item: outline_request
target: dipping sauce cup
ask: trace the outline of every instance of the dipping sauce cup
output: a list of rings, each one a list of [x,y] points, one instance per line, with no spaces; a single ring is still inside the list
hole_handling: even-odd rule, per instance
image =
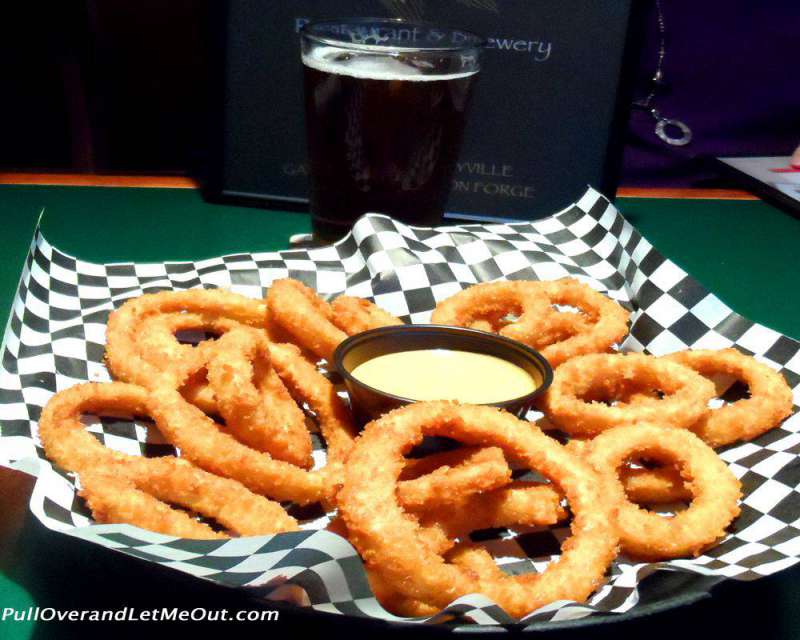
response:
[[[551,366],[540,353],[516,341],[494,334],[473,329],[436,325],[407,325],[377,328],[352,336],[341,343],[333,355],[334,366],[343,378],[349,395],[354,415],[359,424],[363,424],[395,408],[421,400],[452,398],[444,394],[440,397],[436,394],[436,380],[431,380],[430,371],[416,371],[421,387],[417,397],[405,396],[368,384],[353,373],[359,366],[382,356],[398,353],[443,350],[488,356],[510,363],[510,369],[517,369],[515,373],[530,376],[532,390],[524,394],[483,403],[504,409],[522,418],[531,407],[535,399],[551,385],[553,373]],[[470,382],[485,380],[494,384],[497,380],[487,380],[479,365],[474,371],[466,371],[461,365],[448,376],[445,371],[442,376],[442,387],[452,387],[452,378],[444,381],[444,377],[465,378]],[[398,371],[397,376],[415,376],[414,371]],[[437,361],[437,371],[443,364]],[[397,387],[385,383],[384,387]],[[479,358],[467,358],[470,362]]]
[[[367,212],[383,213],[408,224],[427,226],[440,225],[459,154],[472,91],[480,69],[479,55],[485,40],[469,32],[397,19],[377,18],[351,18],[306,24],[301,31],[301,51],[303,63],[307,138],[310,176],[310,207],[315,238],[330,241],[343,237],[358,217]]]

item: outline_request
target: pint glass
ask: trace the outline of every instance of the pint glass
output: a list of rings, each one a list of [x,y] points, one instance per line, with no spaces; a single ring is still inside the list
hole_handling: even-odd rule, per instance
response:
[[[359,216],[367,212],[384,213],[409,224],[427,226],[440,224],[459,152],[473,85],[479,70],[479,53],[483,40],[468,32],[390,19],[346,19],[306,24],[301,32],[310,187],[310,206],[315,237],[331,241],[344,235]]]

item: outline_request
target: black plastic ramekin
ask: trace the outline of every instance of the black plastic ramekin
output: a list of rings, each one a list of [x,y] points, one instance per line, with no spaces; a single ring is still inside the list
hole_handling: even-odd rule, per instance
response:
[[[338,346],[333,355],[334,366],[344,380],[357,423],[363,424],[395,408],[412,403],[416,400],[395,395],[367,385],[354,377],[351,373],[358,365],[379,356],[392,353],[426,349],[448,349],[487,354],[506,360],[520,367],[541,383],[533,392],[523,396],[490,404],[508,411],[519,417],[523,417],[531,407],[535,399],[547,390],[552,381],[553,372],[549,363],[539,352],[521,343],[495,334],[473,329],[440,325],[399,325],[374,329],[349,337]]]

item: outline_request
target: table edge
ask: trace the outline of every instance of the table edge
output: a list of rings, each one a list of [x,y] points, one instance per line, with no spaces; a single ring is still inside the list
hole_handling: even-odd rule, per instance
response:
[[[93,187],[173,188],[186,189],[195,189],[199,187],[197,180],[188,176],[118,175],[108,175],[69,173],[0,172],[0,185],[70,186]],[[628,198],[693,199],[745,200],[758,200],[758,197],[744,190],[733,189],[683,188],[659,187],[620,187],[617,193],[617,197]]]

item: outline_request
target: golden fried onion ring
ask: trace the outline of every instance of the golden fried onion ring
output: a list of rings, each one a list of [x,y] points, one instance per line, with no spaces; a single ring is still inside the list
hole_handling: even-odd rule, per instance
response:
[[[201,347],[211,341],[202,341],[196,347],[190,344],[181,344],[175,334],[187,331],[200,331],[213,334],[218,337],[235,328],[251,326],[227,318],[203,313],[182,312],[148,314],[141,319],[136,338],[138,348],[141,358],[161,372],[169,371],[175,379],[184,379],[187,372],[195,372],[181,390],[184,397],[208,414],[218,414],[218,409],[214,392],[208,384],[206,373],[200,366],[206,356]],[[266,338],[268,333],[262,328],[250,327],[252,331],[260,333]],[[152,379],[140,383],[146,386],[152,383]]]
[[[690,368],[707,377],[725,374],[744,383],[749,387],[750,397],[713,410],[690,427],[701,439],[714,448],[742,440],[752,440],[776,426],[792,412],[793,399],[791,389],[784,378],[770,367],[734,349],[718,350],[696,350],[673,353],[664,358]]]
[[[159,533],[192,539],[219,539],[229,537],[213,529],[208,525],[193,518],[187,513],[173,508],[146,492],[139,490],[131,480],[111,474],[95,471],[81,473],[82,490],[78,494],[86,500],[96,523],[128,524]]]
[[[333,300],[331,307],[333,324],[346,334],[350,336],[372,329],[386,326],[403,325],[402,321],[368,300],[356,297],[342,295]]]
[[[616,302],[596,291],[586,284],[571,278],[565,278],[560,280],[522,283],[523,288],[543,291],[550,304],[576,307],[581,313],[560,312],[551,307],[547,323],[553,328],[537,337],[536,332],[525,334],[519,326],[511,325],[502,334],[520,341],[539,350],[554,368],[572,358],[584,354],[606,352],[615,344],[620,342],[628,332],[627,322],[630,314]]]
[[[502,332],[504,327],[503,318],[511,314],[518,316],[513,325],[521,330],[525,329],[533,333],[543,329],[543,319],[550,311],[548,302],[542,291],[522,287],[519,281],[499,281],[495,282],[477,284],[461,291],[439,303],[431,315],[431,323]]]
[[[267,326],[274,326],[290,337],[292,342],[321,358],[330,361],[335,348],[347,337],[346,333],[333,324],[333,311],[330,304],[325,301],[314,291],[299,281],[287,278],[274,281],[269,288],[267,295]]]
[[[654,468],[649,468],[625,466],[619,469],[619,476],[628,499],[635,504],[646,505],[651,505],[685,502],[691,499],[691,491],[681,476],[679,471],[674,465],[664,465]]]
[[[613,427],[646,422],[676,427],[688,427],[709,413],[708,402],[716,395],[713,383],[688,368],[673,362],[638,353],[623,354],[590,354],[573,358],[556,369],[552,384],[544,396],[540,406],[551,422],[570,435],[580,437],[591,436]],[[665,395],[661,400],[638,402],[630,405],[610,406],[601,402],[587,401],[597,390],[634,380],[643,387],[661,390]]]
[[[577,355],[607,351],[627,334],[628,312],[617,303],[576,279],[567,278],[554,281],[503,281],[473,285],[438,304],[431,317],[433,323],[468,327],[494,332],[519,341],[541,351],[542,355],[555,367]],[[580,312],[558,311],[554,305],[573,306]]]
[[[305,415],[295,402],[272,366],[268,340],[262,332],[243,326],[233,329],[208,346],[207,378],[215,396],[219,412],[225,421],[226,429],[241,442],[260,451],[267,452],[273,457],[307,469],[312,466],[312,441],[305,422]]]
[[[398,500],[407,510],[425,506],[429,508],[438,502],[444,509],[454,499],[453,488],[462,493],[476,493],[493,489],[507,484],[511,479],[511,470],[505,460],[502,450],[496,447],[475,448],[471,447],[465,451],[459,450],[428,456],[436,460],[427,460],[425,464],[441,463],[426,473],[419,473],[424,463],[407,464],[404,473],[416,473],[416,477],[398,483],[397,492]]]
[[[691,492],[682,478],[678,469],[673,465],[664,465],[653,468],[625,464],[616,469],[619,479],[623,486],[627,499],[636,504],[650,505],[685,502],[691,499]],[[591,440],[572,439],[565,445],[569,450],[578,455],[585,457],[590,447]]]
[[[606,477],[609,490],[619,503],[619,530],[622,549],[636,558],[656,560],[698,555],[725,535],[725,529],[740,512],[737,502],[741,495],[741,485],[734,475],[710,447],[690,431],[646,424],[639,424],[634,427],[619,427],[603,432],[590,442],[586,456],[591,465]],[[669,518],[644,510],[627,500],[616,471],[632,454],[667,462],[677,463],[682,477],[691,489],[693,499],[689,507]]]
[[[82,487],[81,495],[85,498],[97,522],[126,523],[146,529],[179,537],[196,538],[227,538],[231,534],[217,532],[183,512],[172,508],[169,504],[180,505],[194,512],[214,519],[228,531],[240,535],[262,535],[299,530],[296,520],[287,514],[279,504],[249,491],[240,483],[205,472],[186,461],[171,456],[142,460],[141,464],[123,466],[118,464],[93,468],[80,474]]]
[[[143,295],[130,299],[110,314],[106,330],[106,362],[110,371],[117,379],[147,387],[157,378],[167,371],[173,371],[175,377],[180,378],[185,369],[193,366],[192,346],[178,344],[173,331],[168,342],[160,342],[159,350],[155,354],[149,350],[153,345],[151,340],[146,350],[140,343],[142,322],[150,316],[164,313],[187,312],[198,315],[192,317],[194,323],[181,328],[198,328],[207,327],[209,323],[221,323],[227,327],[233,322],[263,328],[266,305],[263,300],[256,300],[225,290],[190,289],[182,291],[167,291]],[[174,366],[189,357],[190,362],[181,367]],[[220,330],[220,325],[214,324],[213,329]]]

